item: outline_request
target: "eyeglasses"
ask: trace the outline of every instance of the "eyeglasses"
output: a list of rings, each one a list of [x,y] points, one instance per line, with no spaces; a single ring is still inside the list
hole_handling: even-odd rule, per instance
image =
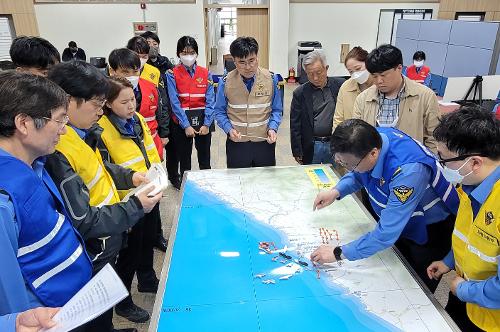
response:
[[[102,109],[107,101],[107,99],[88,99],[90,100],[86,100],[86,102],[89,102],[96,107],[96,110],[98,110]]]
[[[451,158],[445,159],[443,159],[439,151],[438,154],[438,158],[439,156],[438,162],[444,167],[446,163],[455,161],[459,161],[464,160],[470,157],[478,156],[485,157],[483,154],[476,153],[466,154],[459,156]]]
[[[67,115],[65,115],[61,120],[57,119],[50,118],[46,117],[42,117],[42,119],[49,121],[53,121],[59,124],[59,128],[62,129],[69,121],[69,116]]]
[[[350,172],[351,172],[355,171],[358,166],[359,166],[362,161],[368,154],[367,154],[361,158],[354,167],[355,168],[350,169],[347,164],[342,161],[338,159],[336,161],[338,164],[345,168]]]

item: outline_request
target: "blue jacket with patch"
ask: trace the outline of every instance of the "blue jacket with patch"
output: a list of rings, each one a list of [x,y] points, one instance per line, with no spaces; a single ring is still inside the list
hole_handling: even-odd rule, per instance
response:
[[[375,229],[356,240],[342,247],[344,255],[350,260],[354,260],[368,257],[394,244],[400,236],[407,238],[419,244],[425,244],[427,240],[427,225],[444,220],[451,213],[456,214],[459,201],[454,187],[442,175],[441,168],[435,156],[425,147],[402,132],[393,128],[376,128],[382,138],[383,143],[376,166],[369,172],[363,173],[350,172],[341,179],[336,187],[340,191],[342,197],[365,187],[368,193],[372,207],[380,219]]]

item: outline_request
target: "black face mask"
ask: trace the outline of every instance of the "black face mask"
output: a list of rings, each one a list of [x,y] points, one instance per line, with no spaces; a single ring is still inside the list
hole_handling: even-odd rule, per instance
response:
[[[159,48],[157,47],[152,46],[151,48],[150,46],[149,54],[149,58],[152,59],[156,59],[158,57],[159,53]]]

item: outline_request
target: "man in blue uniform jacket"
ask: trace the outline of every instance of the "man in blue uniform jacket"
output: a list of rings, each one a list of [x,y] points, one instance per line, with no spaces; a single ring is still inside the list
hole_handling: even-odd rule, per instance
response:
[[[426,277],[426,268],[433,261],[446,255],[451,247],[451,235],[458,206],[458,197],[454,187],[442,176],[442,170],[435,156],[421,144],[402,132],[394,128],[376,128],[359,119],[343,121],[335,130],[332,137],[331,148],[337,162],[349,171],[332,190],[319,193],[315,200],[313,208],[321,209],[346,196],[359,190],[363,187],[367,190],[370,202],[378,218],[378,223],[374,230],[347,244],[335,248],[322,245],[311,254],[311,260],[321,264],[342,259],[357,260],[371,256],[395,244],[419,276],[433,292],[439,283]]]
[[[65,92],[54,83],[43,77],[12,71],[0,72],[0,261],[2,265],[0,272],[0,316],[42,306],[57,307],[62,306],[91,279],[92,267],[82,239],[73,227],[57,187],[44,169],[44,156],[53,152],[60,136],[66,132],[68,98]]]

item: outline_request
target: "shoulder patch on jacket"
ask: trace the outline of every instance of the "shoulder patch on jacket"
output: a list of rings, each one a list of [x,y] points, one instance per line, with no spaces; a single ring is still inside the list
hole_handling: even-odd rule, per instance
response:
[[[414,188],[412,187],[410,188],[404,185],[400,185],[402,186],[395,187],[394,186],[393,191],[395,195],[401,203],[405,203],[412,195],[414,191]]]

